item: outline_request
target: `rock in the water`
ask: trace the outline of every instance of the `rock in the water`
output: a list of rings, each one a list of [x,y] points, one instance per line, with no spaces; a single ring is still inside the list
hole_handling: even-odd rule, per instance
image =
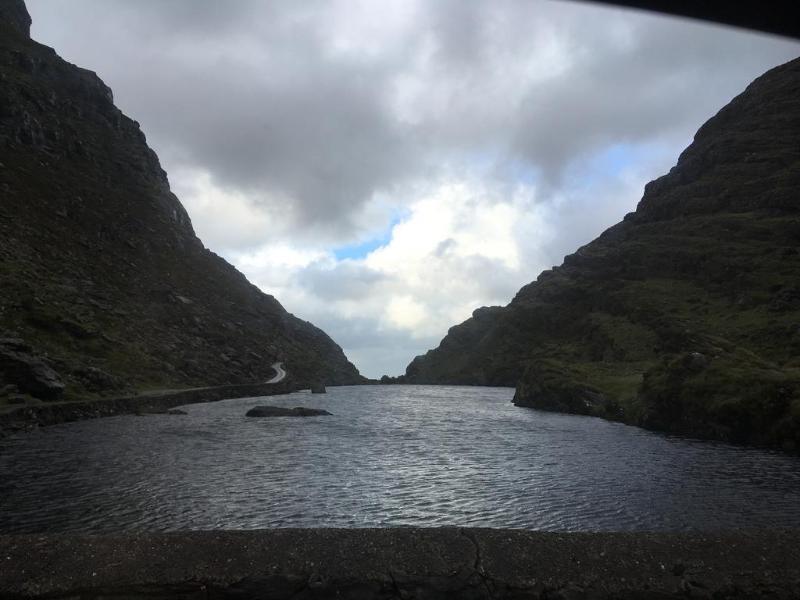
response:
[[[55,371],[44,363],[42,359],[34,355],[31,347],[18,339],[5,338],[0,340],[0,376],[3,381],[16,385],[19,390],[45,400],[59,400],[63,394],[64,385]]]
[[[289,408],[270,406],[261,406],[252,408],[245,415],[249,417],[279,417],[283,416],[296,417],[304,417],[330,415],[333,413],[320,409],[314,409],[302,407]]]
[[[166,414],[171,415],[187,415],[188,413],[180,409],[174,408],[175,409],[170,409],[166,411]]]
[[[324,394],[326,393],[326,389],[324,385],[322,384],[313,384],[311,387],[311,392],[314,394]]]

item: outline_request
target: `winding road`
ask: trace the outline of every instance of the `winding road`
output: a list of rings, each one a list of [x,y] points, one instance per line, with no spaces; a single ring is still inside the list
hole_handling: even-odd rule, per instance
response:
[[[272,379],[266,381],[267,384],[271,384],[280,382],[286,377],[287,373],[282,367],[283,363],[281,362],[276,362],[270,366],[275,370],[276,374]]]

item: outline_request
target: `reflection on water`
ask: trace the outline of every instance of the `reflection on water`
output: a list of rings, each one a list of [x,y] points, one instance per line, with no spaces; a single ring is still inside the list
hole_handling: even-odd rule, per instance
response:
[[[330,387],[327,395],[298,394],[260,399],[243,399],[187,406],[188,416],[120,416],[52,427],[0,441],[0,532],[159,530],[231,528],[300,527],[433,526],[452,525],[561,530],[670,530],[800,526],[800,459],[778,453],[668,437],[597,419],[541,412],[515,407],[509,402],[514,390],[498,388],[402,386]],[[246,419],[245,411],[258,404],[325,408],[334,417]]]

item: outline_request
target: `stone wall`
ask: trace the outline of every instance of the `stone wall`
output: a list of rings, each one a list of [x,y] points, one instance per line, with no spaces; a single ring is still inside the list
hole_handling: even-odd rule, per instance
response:
[[[163,411],[176,406],[235,398],[267,396],[291,393],[310,386],[290,380],[274,384],[261,383],[207,387],[149,393],[128,397],[77,402],[51,403],[16,408],[0,415],[0,437],[21,430],[86,419],[126,414]]]

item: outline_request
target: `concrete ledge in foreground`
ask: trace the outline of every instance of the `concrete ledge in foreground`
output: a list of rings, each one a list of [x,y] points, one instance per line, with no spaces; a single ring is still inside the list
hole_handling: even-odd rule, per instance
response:
[[[566,534],[487,529],[393,529],[292,529],[99,536],[55,535],[0,536],[0,598],[208,598],[265,599],[360,598],[540,598],[555,599],[711,597],[716,598],[800,598],[800,531],[705,534]]]

